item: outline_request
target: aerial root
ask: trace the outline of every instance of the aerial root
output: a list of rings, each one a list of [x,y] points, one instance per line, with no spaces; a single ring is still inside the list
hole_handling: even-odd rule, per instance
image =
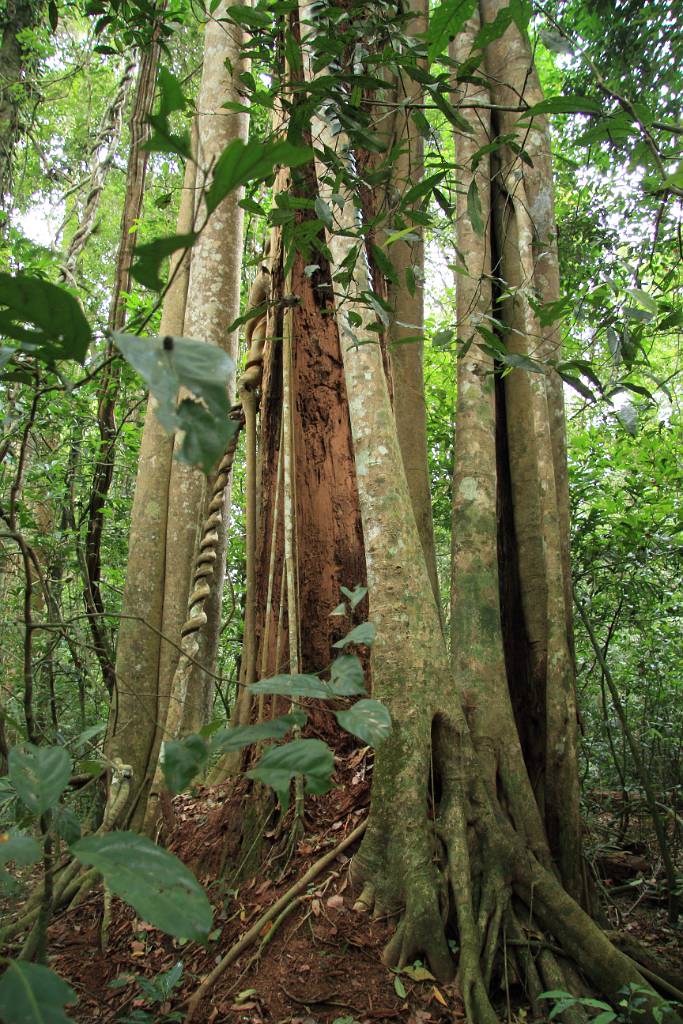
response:
[[[522,986],[536,1015],[540,1015],[541,1007],[539,996],[544,989],[529,942],[525,935],[514,910],[510,906],[505,916],[505,923],[503,937],[504,946],[503,951],[504,956],[508,956],[508,948],[512,949],[516,967],[517,979]]]
[[[546,947],[542,947],[538,955],[537,961],[544,983],[545,989],[549,991],[568,991],[568,981],[554,953]],[[585,1011],[582,1006],[576,1004],[566,1008],[561,1014],[561,1018],[564,1024],[586,1024],[587,1018]]]
[[[480,903],[478,918],[478,928],[482,941],[482,949],[481,958],[483,982],[486,988],[490,987],[495,957],[498,950],[503,916],[507,909],[510,897],[510,891],[499,870],[494,870],[487,874]]]
[[[400,968],[420,957],[424,956],[435,976],[444,983],[451,981],[455,973],[455,964],[447,943],[444,928],[444,923],[436,894],[430,886],[414,885],[408,896],[405,909],[394,933],[384,949],[382,960],[387,966]]]
[[[371,882],[366,882],[363,887],[359,896],[353,905],[354,912],[367,913],[373,911],[375,906],[375,900],[376,892],[375,887]]]
[[[655,952],[629,933],[614,930],[606,933],[611,942],[635,961],[644,977],[666,996],[677,1000],[683,1003],[683,973],[675,970],[665,963],[661,959]]]
[[[53,900],[53,914],[73,909],[90,889],[98,877],[98,871],[93,868],[86,870],[77,860],[72,859],[60,872],[55,882]],[[39,932],[38,921],[40,913],[43,889],[42,882],[33,890],[26,903],[20,916],[0,930],[0,947],[7,945],[15,937],[29,931],[23,943],[21,954],[22,959],[28,959],[32,957]]]

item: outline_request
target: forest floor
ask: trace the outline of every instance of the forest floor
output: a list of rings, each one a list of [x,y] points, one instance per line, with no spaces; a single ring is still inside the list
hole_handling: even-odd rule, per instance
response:
[[[222,863],[234,862],[235,813],[241,813],[239,788],[226,800],[227,787],[199,788],[174,800],[168,846],[196,871],[214,904],[214,930],[206,947],[173,939],[136,918],[134,911],[115,898],[107,955],[98,951],[103,896],[94,891],[77,909],[60,917],[50,929],[51,966],[77,990],[78,1006],[68,1012],[75,1021],[108,1024],[164,1024],[184,1019],[184,1004],[225,953],[319,857],[335,848],[364,818],[369,800],[371,752],[348,750],[337,758],[336,788],[322,797],[306,797],[305,832],[288,855],[286,842],[291,834],[292,810],[279,829],[262,833],[269,853],[255,876],[241,883],[220,870]],[[219,978],[195,1019],[202,1024],[362,1024],[396,1020],[417,1024],[465,1020],[457,987],[438,984],[419,962],[399,974],[384,967],[379,956],[392,928],[390,921],[374,921],[354,911],[348,871],[352,849],[338,855],[299,897],[290,914],[274,928],[271,921],[259,931],[258,939]],[[668,925],[664,906],[656,900],[656,859],[643,815],[632,815],[618,849],[604,837],[616,835],[618,796],[600,794],[594,799],[587,844],[599,869],[604,922],[644,942],[676,969],[683,961],[683,932]],[[528,1015],[505,1012],[506,992],[499,992],[502,1014],[512,1021],[529,1021]],[[512,992],[512,1007],[521,994]]]

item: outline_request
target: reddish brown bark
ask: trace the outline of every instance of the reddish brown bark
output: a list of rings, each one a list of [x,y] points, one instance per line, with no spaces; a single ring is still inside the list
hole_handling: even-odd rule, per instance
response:
[[[310,278],[304,274],[305,259],[297,255],[291,275],[291,292],[298,300],[292,314],[292,396],[296,507],[296,539],[301,631],[301,671],[319,671],[330,662],[333,642],[349,631],[349,617],[329,615],[341,599],[340,586],[351,588],[365,583],[365,566],[348,409],[336,323],[332,314],[329,272],[318,253],[319,270]],[[281,616],[280,665],[275,664],[276,645],[284,555],[282,493],[281,487],[270,610],[267,606],[272,559],[271,550],[279,458],[282,406],[282,312],[272,323],[264,373],[261,407],[261,458],[260,503],[261,514],[257,560],[256,624],[258,670],[267,675],[288,669],[286,615]],[[282,295],[281,275],[276,265],[273,272],[273,296]],[[267,614],[270,618],[267,657],[262,661]],[[358,605],[354,616],[359,619],[366,615],[367,604]]]

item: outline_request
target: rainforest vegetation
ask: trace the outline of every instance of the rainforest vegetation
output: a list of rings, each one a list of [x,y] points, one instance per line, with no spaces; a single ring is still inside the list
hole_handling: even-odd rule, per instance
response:
[[[682,303],[681,14],[664,0],[375,0],[2,0],[0,58],[0,1016],[6,1024],[75,1021],[407,1022],[680,1021],[683,1016],[683,813]]]

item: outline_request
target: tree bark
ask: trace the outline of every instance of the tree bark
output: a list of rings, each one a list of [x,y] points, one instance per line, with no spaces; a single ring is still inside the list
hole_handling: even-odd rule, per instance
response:
[[[84,600],[95,650],[108,692],[112,696],[116,681],[111,633],[104,618],[105,607],[101,591],[101,548],[106,501],[113,478],[115,460],[116,428],[115,415],[120,379],[120,366],[113,361],[105,367],[99,383],[97,419],[100,436],[88,507],[83,557],[84,585]],[[125,196],[108,324],[109,331],[119,331],[125,323],[125,306],[122,295],[130,288],[130,269],[135,241],[134,226],[141,215],[148,154],[142,147],[149,135],[148,116],[152,110],[160,46],[155,38],[141,58],[130,122],[130,144]],[[112,342],[107,343],[107,354],[113,353]]]
[[[391,246],[390,255],[398,280],[397,284],[389,283],[388,297],[393,310],[389,342],[394,407],[399,443],[417,526],[436,603],[441,616],[441,599],[436,562],[427,451],[427,419],[424,388],[423,355],[424,307],[424,243],[422,226],[415,224],[412,229],[417,241],[399,240]],[[423,175],[423,138],[414,121],[410,105],[422,103],[423,91],[419,84],[405,75],[397,84],[395,100],[399,106],[395,115],[392,143],[399,150],[392,164],[389,194],[394,204],[420,181]],[[414,16],[404,30],[414,38],[427,29],[428,4],[423,0],[412,0],[405,6]]]
[[[169,491],[173,452],[173,439],[163,430],[154,413],[155,399],[149,397],[140,451],[128,542],[129,554],[118,639],[116,658],[117,685],[111,711],[107,748],[110,759],[118,757],[131,766],[136,784],[132,787],[136,804],[145,805],[144,783],[158,756],[168,704],[169,681],[160,672],[161,652],[168,645],[163,641],[164,583],[167,556]],[[160,327],[161,335],[182,336],[189,272],[190,252],[172,258],[169,273],[171,284],[166,294]],[[190,232],[194,224],[196,164],[187,162],[177,226],[178,233]]]
[[[536,735],[543,737],[542,750],[530,751],[527,763],[545,821],[550,845],[568,891],[582,901],[586,894],[582,861],[577,750],[578,742],[571,618],[572,611],[568,551],[568,500],[562,383],[549,362],[559,357],[559,335],[555,326],[543,329],[528,300],[533,289],[545,303],[559,299],[559,275],[556,250],[550,146],[546,118],[534,118],[529,127],[520,128],[510,112],[496,111],[496,134],[513,133],[532,161],[531,168],[507,145],[497,151],[494,201],[497,251],[493,262],[503,290],[502,315],[510,330],[505,338],[509,351],[546,363],[543,374],[513,368],[504,381],[511,488],[521,596],[528,642],[528,682],[532,693],[518,694],[518,707],[537,707]],[[500,39],[487,46],[486,61],[492,102],[499,105],[540,102],[542,95],[528,45],[513,23]],[[502,7],[500,0],[482,0],[482,22],[492,22]]]

